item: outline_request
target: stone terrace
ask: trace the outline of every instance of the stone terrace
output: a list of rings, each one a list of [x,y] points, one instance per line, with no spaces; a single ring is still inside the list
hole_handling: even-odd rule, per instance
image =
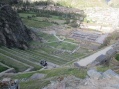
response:
[[[107,35],[107,34],[102,35],[101,33],[96,32],[88,33],[90,32],[79,31],[75,31],[73,32],[72,32],[71,36],[72,38],[80,40],[84,40],[94,42],[101,44],[103,44],[103,42],[105,39]]]

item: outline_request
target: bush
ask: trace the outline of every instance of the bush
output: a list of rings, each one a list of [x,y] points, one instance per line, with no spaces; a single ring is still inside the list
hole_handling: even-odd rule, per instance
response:
[[[31,16],[27,16],[27,19],[31,19]]]
[[[111,40],[115,41],[119,39],[119,34],[118,36],[119,32],[115,31],[110,34],[109,35],[105,40],[103,44],[103,46],[106,46],[110,44]]]
[[[115,59],[119,61],[119,54],[116,54]]]

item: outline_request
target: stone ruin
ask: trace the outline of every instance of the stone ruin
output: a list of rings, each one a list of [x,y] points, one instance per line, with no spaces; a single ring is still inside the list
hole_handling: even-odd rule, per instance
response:
[[[45,89],[119,89],[119,75],[110,69],[104,72],[98,72],[94,69],[90,69],[92,70],[88,70],[87,73],[87,77],[85,79],[77,78],[74,76],[69,76],[61,78],[53,81],[51,81],[51,85],[50,83],[47,87],[42,88]]]
[[[1,81],[0,82],[0,89],[20,89],[19,82],[17,79],[13,80],[10,78],[5,78]]]

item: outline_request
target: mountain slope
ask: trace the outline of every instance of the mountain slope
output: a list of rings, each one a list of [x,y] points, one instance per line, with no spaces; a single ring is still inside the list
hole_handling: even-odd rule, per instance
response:
[[[28,43],[31,39],[32,41],[32,32],[28,29],[25,27],[17,13],[12,9],[9,5],[1,3],[0,6],[1,6],[0,9],[0,45],[3,45],[9,47],[14,47],[24,49],[28,48]]]

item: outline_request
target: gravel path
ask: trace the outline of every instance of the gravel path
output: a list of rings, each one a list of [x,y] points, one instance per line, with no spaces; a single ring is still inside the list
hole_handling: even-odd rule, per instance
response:
[[[112,46],[113,45],[109,46],[91,55],[85,58],[84,58],[77,62],[75,63],[78,63],[80,66],[85,67],[89,64],[93,62],[95,59],[96,61],[96,58],[102,54],[105,55],[107,51],[113,48]]]

